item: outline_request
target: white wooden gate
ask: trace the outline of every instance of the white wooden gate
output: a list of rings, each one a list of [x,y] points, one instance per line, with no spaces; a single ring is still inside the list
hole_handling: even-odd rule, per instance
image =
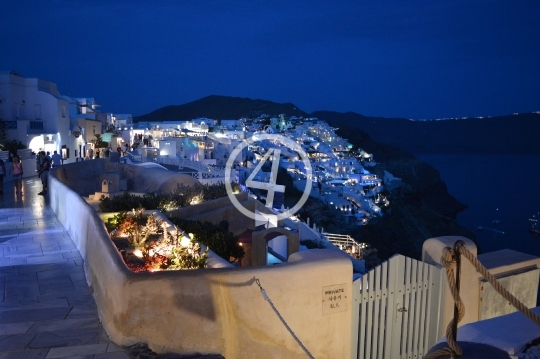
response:
[[[381,264],[353,283],[353,298],[352,359],[419,359],[423,357],[440,336],[440,317],[442,301],[443,279],[443,270],[431,265],[400,255],[395,255],[387,261]]]

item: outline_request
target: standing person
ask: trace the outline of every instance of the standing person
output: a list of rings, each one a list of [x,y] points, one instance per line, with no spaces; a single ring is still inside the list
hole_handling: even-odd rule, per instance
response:
[[[19,156],[14,156],[12,166],[12,172],[16,193],[17,194],[21,193],[20,194],[22,195],[22,187],[23,167]]]
[[[55,150],[52,156],[52,167],[54,168],[58,167],[62,165],[62,156],[59,154],[58,154],[56,150]]]
[[[46,195],[48,190],[48,177],[50,165],[50,161],[46,158],[45,152],[41,152],[41,166],[38,172],[39,177],[40,177],[42,182],[43,188],[42,192],[38,193],[38,195]]]
[[[3,183],[4,179],[6,176],[6,170],[4,161],[1,158],[0,161],[0,194],[3,194]]]

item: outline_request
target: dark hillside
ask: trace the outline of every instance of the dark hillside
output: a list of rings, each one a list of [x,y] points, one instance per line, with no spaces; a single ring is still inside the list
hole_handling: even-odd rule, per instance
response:
[[[246,98],[211,95],[192,102],[181,105],[173,105],[161,108],[147,114],[134,118],[134,122],[185,120],[191,120],[197,118],[204,117],[214,119],[237,119],[245,117],[257,117],[262,114],[274,115],[287,114],[287,116],[306,116],[306,113],[297,108],[294,104],[290,103],[281,104],[264,100],[255,100]]]
[[[434,121],[412,121],[401,118],[391,118],[367,117],[353,112],[341,113],[325,111],[318,111],[309,115],[328,121],[338,127],[346,125],[361,129],[371,136],[375,141],[391,144],[413,154],[509,154],[540,153],[540,114],[532,113],[484,118],[474,118]]]
[[[383,217],[376,220],[365,226],[345,229],[348,233],[358,240],[369,243],[378,249],[380,259],[386,259],[394,254],[398,253],[419,259],[423,242],[427,239],[438,236],[457,235],[475,239],[475,234],[459,226],[455,219],[458,213],[466,209],[466,205],[458,201],[447,192],[447,187],[440,177],[438,171],[428,164],[394,146],[383,144],[373,140],[366,133],[351,126],[341,126],[337,133],[342,136],[347,135],[350,142],[368,152],[373,153],[378,165],[367,169],[383,178],[385,170],[402,179],[402,186],[389,191],[390,209]]]

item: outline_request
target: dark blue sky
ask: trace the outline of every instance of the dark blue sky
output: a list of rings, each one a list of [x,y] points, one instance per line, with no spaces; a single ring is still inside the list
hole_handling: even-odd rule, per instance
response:
[[[212,94],[257,98],[280,102],[291,102],[307,112],[318,110],[352,111],[367,115],[391,117],[426,118],[499,115],[540,110],[540,1],[478,0],[435,1],[379,0],[368,1],[276,0],[269,1],[139,0],[82,1],[74,0],[3,0],[0,4],[0,70],[16,70],[26,77],[38,77],[57,83],[61,93],[77,97],[95,97],[104,111],[140,115],[166,105],[181,104]]]

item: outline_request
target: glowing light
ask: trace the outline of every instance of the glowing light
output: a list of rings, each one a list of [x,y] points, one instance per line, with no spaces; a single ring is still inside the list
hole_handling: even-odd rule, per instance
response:
[[[183,247],[187,247],[189,246],[191,242],[191,238],[186,236],[182,237],[182,239],[180,243]]]

